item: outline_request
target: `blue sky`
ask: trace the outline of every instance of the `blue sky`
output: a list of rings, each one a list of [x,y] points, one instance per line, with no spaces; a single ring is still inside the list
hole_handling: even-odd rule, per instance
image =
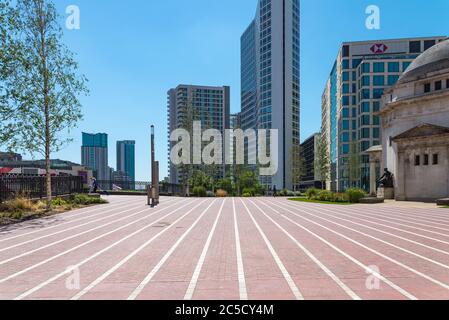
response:
[[[77,4],[81,11],[81,30],[65,31],[65,40],[70,49],[76,53],[82,71],[89,79],[90,95],[82,99],[84,119],[70,135],[75,141],[53,157],[80,162],[81,132],[105,132],[109,134],[109,166],[116,167],[115,141],[129,139],[136,140],[136,174],[138,180],[149,181],[149,124],[156,124],[157,156],[161,163],[161,178],[167,175],[166,91],[180,84],[231,85],[232,111],[240,111],[240,36],[254,16],[257,0],[166,0],[162,1],[150,0],[56,0],[58,9],[62,15],[68,5]],[[306,138],[319,129],[321,116],[320,101],[325,82],[341,42],[346,41],[438,35],[449,35],[449,0],[420,1],[416,0],[301,0],[301,79],[302,139]],[[381,9],[381,30],[375,31],[365,29],[365,8],[373,3]]]

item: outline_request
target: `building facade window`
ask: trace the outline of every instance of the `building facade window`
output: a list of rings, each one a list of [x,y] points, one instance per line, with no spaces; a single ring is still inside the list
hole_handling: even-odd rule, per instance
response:
[[[376,73],[381,73],[385,72],[385,64],[382,62],[377,62],[373,64],[373,72]]]
[[[362,72],[365,73],[369,73],[371,72],[370,63],[363,63],[362,66]]]
[[[420,157],[421,159],[420,155],[416,155],[415,158],[415,166],[420,166]]]
[[[436,81],[435,84],[435,90],[438,91],[442,89],[442,81]]]
[[[431,90],[431,85],[430,83],[426,83],[425,85],[424,83],[424,91],[425,93],[429,93]]]
[[[412,53],[420,53],[421,51],[421,41],[410,41],[409,46],[409,52]]]
[[[439,163],[439,155],[437,154],[433,154],[433,165],[438,165]]]
[[[399,68],[400,70],[399,62],[389,62],[388,65],[388,72],[400,72],[400,71]]]
[[[424,160],[423,162],[424,166],[428,166],[429,164],[429,155],[427,154],[424,155]]]
[[[408,68],[410,66],[411,62],[404,62],[402,63],[403,67],[403,72],[405,72]]]
[[[382,89],[374,89],[373,92],[373,98],[376,99],[381,99],[384,91],[383,87]]]
[[[436,44],[436,41],[434,40],[425,40],[424,43],[424,51],[427,50],[432,47]]]
[[[374,76],[373,78],[373,82],[374,86],[384,86],[385,84],[385,77],[383,76]]]
[[[388,86],[392,86],[396,84],[399,78],[399,76],[397,75],[389,75],[388,78]]]

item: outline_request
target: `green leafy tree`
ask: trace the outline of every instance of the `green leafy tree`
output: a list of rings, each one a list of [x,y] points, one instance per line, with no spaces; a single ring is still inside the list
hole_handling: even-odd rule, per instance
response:
[[[234,193],[234,185],[232,180],[230,177],[226,177],[228,178],[221,179],[217,181],[216,186],[217,189],[221,189],[224,190],[230,195]]]
[[[306,166],[303,152],[302,147],[298,144],[294,144],[291,149],[290,154],[291,161],[292,165],[292,184],[295,188],[301,183],[303,179],[307,174],[307,170]]]
[[[360,182],[361,176],[361,169],[360,152],[359,144],[356,142],[352,142],[350,145],[350,150],[348,158],[349,169],[349,178],[350,186],[354,188],[354,187],[358,187]]]
[[[62,29],[59,24],[59,16],[54,5],[51,0],[16,0],[13,5],[2,1],[7,16],[2,18],[7,26],[2,28],[2,40],[9,41],[13,60],[6,69],[2,64],[2,97],[0,131],[0,144],[6,145],[8,149],[25,151],[33,155],[37,153],[45,157],[47,204],[47,210],[51,210],[52,200],[50,161],[51,154],[58,151],[70,141],[68,135],[82,117],[79,95],[87,93],[86,78],[78,73],[78,64],[75,60],[74,56],[62,42]],[[9,31],[10,38],[6,35]],[[3,75],[6,71],[8,76]]]
[[[331,166],[327,140],[323,134],[320,134],[316,156],[315,163],[315,169],[318,173],[320,177],[322,184],[324,190],[326,181],[330,179],[330,170]]]
[[[190,188],[194,189],[192,188],[202,187],[206,189],[207,190],[211,190],[213,186],[213,181],[212,177],[211,177],[204,172],[199,170],[194,170],[188,180]]]

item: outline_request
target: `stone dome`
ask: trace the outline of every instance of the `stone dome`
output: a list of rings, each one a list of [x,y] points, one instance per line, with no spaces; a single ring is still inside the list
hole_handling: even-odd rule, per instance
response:
[[[448,68],[449,68],[449,39],[439,43],[430,48],[416,58],[403,74],[398,81],[398,84],[404,83],[412,81],[419,79],[423,77],[430,72],[434,72]]]

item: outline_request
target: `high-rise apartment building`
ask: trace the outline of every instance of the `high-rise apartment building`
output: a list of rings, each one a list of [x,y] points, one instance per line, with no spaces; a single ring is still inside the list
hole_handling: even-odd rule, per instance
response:
[[[170,142],[170,136],[173,131],[179,128],[183,128],[191,132],[191,129],[193,121],[201,121],[202,130],[213,129],[219,130],[223,136],[222,164],[210,166],[202,165],[195,165],[195,169],[204,171],[216,178],[224,178],[226,173],[225,156],[225,130],[230,128],[230,89],[228,86],[218,87],[189,85],[179,85],[178,87],[168,91],[168,145],[169,149],[168,160],[168,165],[170,173],[170,182],[174,184],[182,183],[183,176],[180,168],[171,163],[170,152],[172,148],[177,142]]]
[[[303,166],[304,174],[301,178],[299,190],[306,190],[310,188],[322,188],[322,183],[321,178],[319,173],[316,169],[316,162],[315,162],[318,151],[319,145],[320,135],[319,133],[315,133],[304,141],[301,145],[301,150],[303,162]]]
[[[131,181],[135,181],[135,141],[117,141],[117,146],[116,150],[117,154],[117,171],[125,174]]]
[[[446,39],[446,37],[430,37],[426,38],[414,38],[390,40],[347,42],[342,44],[326,85],[322,98],[322,131],[328,145],[331,164],[330,180],[327,185],[334,190],[342,191],[350,187],[359,187],[369,190],[369,156],[365,153],[370,147],[381,144],[381,126],[379,117],[377,113],[381,107],[381,98],[386,88],[395,85],[400,76],[417,56],[437,43]]]
[[[107,181],[111,179],[110,170],[108,166],[108,135],[104,133],[92,134],[86,133],[82,133],[82,138],[81,157],[82,165],[89,168],[93,170],[93,174],[96,179],[102,181]]]
[[[259,0],[255,18],[241,37],[241,125],[243,130],[250,129],[277,129],[279,134],[277,143],[278,147],[278,170],[275,175],[268,177],[260,177],[260,182],[268,187],[285,188],[292,189],[293,185],[292,169],[292,159],[300,143],[300,85],[299,81],[300,73],[300,11],[299,0]]]

